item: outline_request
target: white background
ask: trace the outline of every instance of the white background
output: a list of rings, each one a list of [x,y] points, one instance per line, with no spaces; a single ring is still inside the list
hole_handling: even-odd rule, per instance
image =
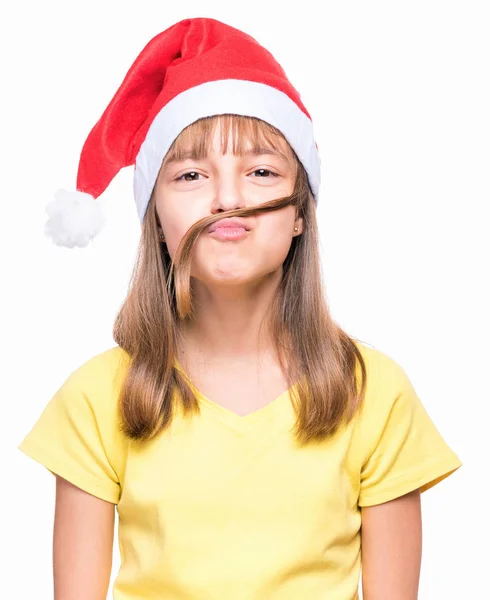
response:
[[[322,159],[322,186],[318,211],[327,294],[333,316],[348,333],[388,353],[404,367],[440,432],[463,461],[464,467],[423,495],[424,547],[419,598],[424,600],[486,597],[490,531],[488,515],[489,401],[489,237],[488,233],[490,133],[489,44],[489,2],[443,0],[302,2],[157,1],[85,0],[81,2],[14,2],[0,15],[2,92],[0,102],[2,203],[1,252],[3,281],[1,298],[3,435],[1,439],[3,568],[1,597],[12,599],[52,599],[51,548],[55,478],[16,448],[58,386],[72,370],[96,353],[113,346],[112,322],[125,295],[140,231],[132,194],[132,168],[120,172],[103,196],[109,224],[89,248],[72,250],[55,247],[44,235],[45,206],[57,188],[75,189],[77,162],[83,141],[118,87],[133,60],[149,39],[183,17],[212,16],[246,31],[273,52],[300,93],[311,114]],[[116,553],[112,580],[119,565]]]

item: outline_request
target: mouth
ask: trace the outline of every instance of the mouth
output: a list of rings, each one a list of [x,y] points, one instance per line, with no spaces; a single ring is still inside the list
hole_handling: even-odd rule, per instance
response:
[[[214,231],[218,228],[244,228],[247,232],[250,228],[244,218],[234,218],[224,218],[210,225],[209,230],[210,233]]]
[[[210,236],[217,239],[224,240],[236,240],[243,239],[247,235],[248,231],[243,227],[217,227],[214,231],[210,232]]]
[[[244,219],[236,218],[226,218],[212,224],[209,229],[210,236],[222,240],[236,240],[243,239],[250,230],[250,228],[247,224]]]

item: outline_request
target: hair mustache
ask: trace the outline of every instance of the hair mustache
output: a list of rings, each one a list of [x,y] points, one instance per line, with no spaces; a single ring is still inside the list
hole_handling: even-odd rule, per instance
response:
[[[176,251],[170,267],[168,283],[174,282],[176,288],[181,290],[187,288],[186,282],[190,281],[191,259],[191,254],[194,244],[201,233],[212,224],[225,218],[236,217],[248,217],[257,215],[263,213],[275,211],[297,202],[298,198],[297,192],[294,192],[290,195],[272,200],[252,207],[236,209],[205,217],[192,225],[183,237]],[[184,318],[190,314],[190,303],[186,302],[184,304],[178,303],[178,312],[181,319]],[[177,298],[187,297],[187,294],[177,294]],[[175,270],[175,265],[179,266]]]

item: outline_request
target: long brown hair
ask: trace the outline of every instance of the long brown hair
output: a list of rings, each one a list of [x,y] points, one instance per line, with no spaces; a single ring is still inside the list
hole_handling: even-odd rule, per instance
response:
[[[304,168],[295,155],[296,179],[291,197],[277,199],[252,208],[234,210],[207,217],[194,224],[183,238],[172,261],[165,244],[159,241],[158,232],[159,222],[153,193],[143,221],[140,243],[127,297],[116,318],[113,331],[114,340],[130,357],[130,364],[120,392],[119,402],[123,433],[131,439],[145,441],[151,439],[170,426],[177,402],[185,414],[199,412],[199,404],[185,374],[175,363],[181,339],[179,321],[193,318],[190,273],[193,246],[202,231],[212,223],[226,216],[251,216],[293,204],[304,221],[303,233],[294,237],[288,254],[283,264],[282,278],[269,311],[269,326],[278,359],[290,387],[292,401],[297,415],[294,432],[300,445],[332,435],[342,423],[352,419],[363,399],[366,382],[366,368],[361,353],[354,340],[341,329],[331,318],[323,286],[315,205]],[[220,124],[222,151],[226,153],[230,139],[233,153],[240,154],[247,143],[255,148],[277,147],[278,141],[285,142],[282,134],[272,126],[256,118],[231,115],[220,115],[199,120],[185,129],[174,142],[162,164],[171,157],[178,158],[191,148],[196,158],[207,155],[216,125]]]

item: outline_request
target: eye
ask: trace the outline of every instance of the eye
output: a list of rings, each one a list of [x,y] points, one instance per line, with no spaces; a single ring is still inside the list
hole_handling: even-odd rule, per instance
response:
[[[253,175],[258,174],[258,177],[271,177],[269,176],[276,177],[280,176],[276,173],[268,169],[257,169],[251,174]]]
[[[176,181],[187,181],[189,182],[194,181],[198,181],[198,177],[202,174],[193,171],[185,173],[176,179]]]

